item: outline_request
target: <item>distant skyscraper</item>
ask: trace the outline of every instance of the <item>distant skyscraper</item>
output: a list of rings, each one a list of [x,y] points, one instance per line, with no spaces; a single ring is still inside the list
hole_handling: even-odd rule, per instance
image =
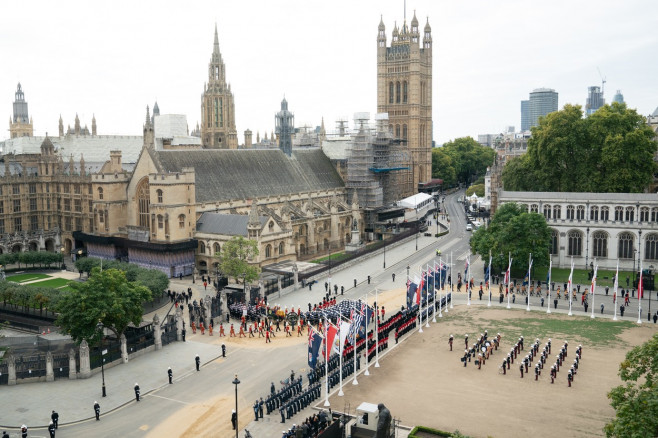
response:
[[[530,100],[521,100],[521,132],[528,131],[530,128]]]
[[[601,107],[605,104],[605,100],[603,96],[603,92],[601,91],[601,87],[597,86],[589,86],[588,89],[588,96],[586,100],[586,114],[590,115],[597,111]]]
[[[621,90],[617,90],[617,91],[613,98],[613,102],[621,103],[625,103],[624,100],[623,93],[622,95]]]
[[[555,90],[546,88],[539,88],[530,93],[529,98],[529,112],[528,110],[530,127],[537,126],[539,117],[544,116],[550,113],[558,110],[558,94]]]

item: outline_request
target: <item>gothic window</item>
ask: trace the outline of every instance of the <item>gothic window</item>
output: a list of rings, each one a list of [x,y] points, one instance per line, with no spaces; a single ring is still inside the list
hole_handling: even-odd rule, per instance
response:
[[[582,250],[582,233],[576,230],[568,232],[568,256],[581,256]]]
[[[658,259],[658,234],[649,234],[646,238],[644,243],[645,247],[645,259],[654,260]]]
[[[394,86],[393,82],[390,82],[389,85],[389,104],[393,104],[394,102]]]
[[[206,250],[206,248],[205,243],[200,241],[199,244],[199,253],[201,254],[205,254]]]
[[[76,194],[80,194],[81,192],[80,184],[74,184],[74,193]]]
[[[408,89],[408,85],[407,81],[403,81],[403,103],[407,103]]]
[[[640,222],[649,222],[649,208],[647,207],[642,207],[640,210]]]
[[[221,98],[219,98],[219,117],[218,115],[219,121],[219,127],[223,127],[224,126],[223,113],[223,99]]]
[[[0,199],[0,214],[4,214],[4,201],[1,201]]]
[[[3,194],[3,190],[1,185],[0,187],[0,196],[4,195]]]
[[[658,222],[658,208],[655,208],[655,207],[651,209],[651,222]],[[1,192],[0,194],[1,196]]]
[[[38,230],[38,217],[36,216],[31,216],[30,219],[30,229],[31,231],[35,231]]]
[[[98,190],[98,198],[101,200],[105,199],[104,198],[103,188],[99,187]]]
[[[631,259],[634,257],[633,251],[634,249],[634,236],[628,232],[623,232],[618,237],[618,258]]]
[[[623,221],[623,207],[619,206],[616,206],[615,209],[615,221]]]
[[[94,201],[90,200],[88,202],[88,210],[89,212],[93,211],[93,202]]]
[[[597,206],[594,206],[590,207],[590,220],[597,221],[598,221],[599,217],[599,209]]]
[[[0,234],[4,234],[5,232],[5,223],[4,219],[0,219]]]
[[[159,188],[156,192],[157,196],[157,202],[159,203],[163,203],[163,191],[160,189]]]
[[[593,257],[602,258],[607,258],[607,233],[602,231],[598,231],[593,234]]]
[[[576,219],[579,220],[584,220],[585,216],[585,206],[583,205],[578,205],[577,208],[576,215]]]
[[[213,251],[215,254],[219,254],[221,249],[219,243],[214,243],[213,247]]]
[[[37,202],[36,198],[31,198],[29,201],[30,207],[30,211],[34,211],[37,210]]]
[[[601,208],[601,220],[604,221],[608,221],[609,219],[609,207],[605,206]]]
[[[401,86],[399,81],[397,82],[396,83],[396,103],[400,103]]]
[[[272,257],[272,247],[269,243],[266,247],[265,252],[265,257],[268,258]]]
[[[279,250],[278,250],[280,255],[283,255],[284,253],[284,244],[285,243],[281,242],[279,244]]]
[[[182,214],[178,216],[179,226],[179,228],[184,228],[185,226],[185,215]]]
[[[631,222],[635,221],[634,220],[634,216],[635,208],[633,207],[627,207],[626,210],[625,220]]]
[[[550,254],[555,255],[559,254],[558,253],[559,247],[559,235],[558,231],[554,230],[551,230],[550,250]]]
[[[88,193],[89,195],[93,195],[93,189],[91,185],[89,185],[88,188]]]
[[[395,138],[400,138],[400,125],[396,125],[395,130]]]
[[[550,220],[551,218],[551,206],[549,205],[544,205],[543,208],[543,213],[545,217],[546,220]]]
[[[530,212],[533,213],[538,213],[538,206],[537,204],[533,204],[531,205],[530,206]]]
[[[75,230],[82,230],[82,218],[78,217],[76,217],[75,220]]]
[[[16,217],[18,218],[14,218],[14,231],[17,232],[18,232],[22,231],[22,218],[20,217]],[[70,219],[69,217],[69,221],[70,223]]]
[[[93,231],[94,227],[94,223],[93,219],[89,219],[89,226],[88,230],[91,231]],[[49,225],[49,230],[50,228],[50,223]]]
[[[12,192],[15,196],[16,195],[20,194],[20,187],[21,186],[16,185],[12,186]],[[66,185],[67,187],[69,186],[67,185]]]
[[[64,211],[71,211],[70,202],[72,200],[68,199],[64,199]]]
[[[150,228],[150,203],[149,184],[147,178],[143,178],[141,182],[138,185],[136,193],[137,193],[138,211],[138,226],[146,228]]]
[[[407,125],[405,124],[403,124],[402,137],[403,139],[407,139],[408,132],[407,129]]]
[[[214,101],[214,126],[217,127],[219,126],[219,103],[217,98],[215,98]]]
[[[35,194],[36,192],[36,183],[30,183],[29,186],[29,193],[31,194]]]
[[[553,208],[553,215],[554,219],[561,219],[561,206],[559,205],[555,205]]]
[[[21,211],[21,209],[20,200],[14,200],[13,203],[13,212],[16,213]]]
[[[158,230],[159,229],[163,229],[164,227],[164,219],[163,215],[157,215]]]
[[[99,219],[99,223],[104,223],[104,210],[99,210],[98,215]]]
[[[573,205],[568,205],[567,208],[567,214],[566,219],[568,220],[572,220],[574,219],[574,215],[575,209]]]
[[[274,223],[272,222],[270,222],[268,226],[270,232],[273,231],[274,227]]]

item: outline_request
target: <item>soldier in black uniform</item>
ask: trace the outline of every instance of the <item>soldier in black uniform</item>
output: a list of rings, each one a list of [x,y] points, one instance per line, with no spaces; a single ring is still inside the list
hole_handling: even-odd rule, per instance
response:
[[[223,343],[221,347],[222,351],[222,357],[225,358],[226,356],[226,347],[224,343]]]
[[[454,338],[452,334],[451,334],[449,338],[449,342],[450,350],[451,352],[453,348],[453,342]]]
[[[171,369],[171,367],[169,367],[167,372],[168,374],[169,385],[173,383],[173,373]]]
[[[97,401],[95,401],[93,406],[94,408],[96,420],[99,421],[100,419],[100,406]]]
[[[237,415],[235,410],[232,410],[231,419],[232,426],[233,430],[236,430],[237,426]]]
[[[520,371],[521,375],[521,378],[523,378],[524,368],[524,366],[522,362],[519,366]]]
[[[262,396],[259,401],[259,416],[262,420],[263,416],[263,408],[264,402]]]
[[[26,425],[22,425],[21,430],[21,437],[23,438],[27,438],[28,436],[28,429]]]
[[[468,358],[469,354],[467,348],[464,353],[464,355],[462,359],[463,363],[464,363],[464,367],[468,366],[467,365]]]
[[[280,407],[279,410],[281,417],[281,423],[285,423],[284,407]]]
[[[51,420],[52,420],[56,430],[58,427],[58,423],[59,415],[55,410],[53,410],[51,416]]]
[[[255,417],[255,421],[258,421],[259,402],[257,399],[253,405],[253,409]]]
[[[134,390],[137,403],[138,402],[140,401],[140,388],[138,384],[139,383],[135,383]]]
[[[200,358],[198,354],[195,357],[196,371],[200,371]]]
[[[56,429],[54,424],[53,421],[51,421],[48,427],[48,431],[50,435],[50,438],[55,438],[55,429]]]

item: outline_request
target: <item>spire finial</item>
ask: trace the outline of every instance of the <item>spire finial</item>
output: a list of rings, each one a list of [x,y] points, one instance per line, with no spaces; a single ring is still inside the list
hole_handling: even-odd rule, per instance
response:
[[[219,53],[219,43],[218,36],[217,23],[215,23],[214,42],[214,48],[213,52],[215,53]]]

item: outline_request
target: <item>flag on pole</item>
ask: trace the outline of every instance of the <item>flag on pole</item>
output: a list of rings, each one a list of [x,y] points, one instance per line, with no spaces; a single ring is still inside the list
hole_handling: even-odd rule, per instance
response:
[[[513,259],[511,258],[510,257],[508,268],[505,274],[504,284],[509,284],[511,279],[511,264]]]
[[[549,263],[549,271],[548,269],[546,284],[547,282],[547,287],[550,291],[551,272],[552,268],[552,258]]]
[[[338,348],[337,353],[342,354],[342,351],[346,340],[351,328],[351,323],[346,321],[342,321],[340,322],[339,333],[339,344]]]
[[[350,318],[351,320],[351,324],[350,329],[348,333],[348,342],[354,346],[356,345],[356,335],[358,331],[358,328],[363,318],[363,314],[356,307],[351,310],[351,314]]]
[[[567,289],[565,292],[567,295],[568,297],[571,292],[572,286],[572,280],[574,267],[574,263],[572,260],[571,266],[571,270],[569,275],[567,285],[568,283]]]
[[[466,278],[470,263],[470,256],[466,258],[465,264],[464,275]]]
[[[326,325],[324,344],[324,356],[325,360],[329,360],[329,358],[334,347],[334,343],[338,329],[335,325],[328,321],[327,320]]]
[[[410,283],[407,290],[407,307],[411,306],[415,300],[415,296],[417,291],[417,284],[413,282],[410,282]]]
[[[640,260],[640,272],[638,286],[638,301],[642,298],[643,298],[644,287],[643,286],[643,276],[642,267],[642,263]]]
[[[419,287],[415,298],[415,303],[420,305],[422,292],[424,290],[425,286],[425,281],[423,277],[421,276]]]
[[[308,364],[313,370],[316,365],[319,352],[323,337],[310,325],[309,326],[308,353]]]
[[[594,271],[591,283],[590,289],[590,293],[593,294],[594,294],[596,285],[596,280],[598,268],[598,264],[597,264],[594,269]]]

